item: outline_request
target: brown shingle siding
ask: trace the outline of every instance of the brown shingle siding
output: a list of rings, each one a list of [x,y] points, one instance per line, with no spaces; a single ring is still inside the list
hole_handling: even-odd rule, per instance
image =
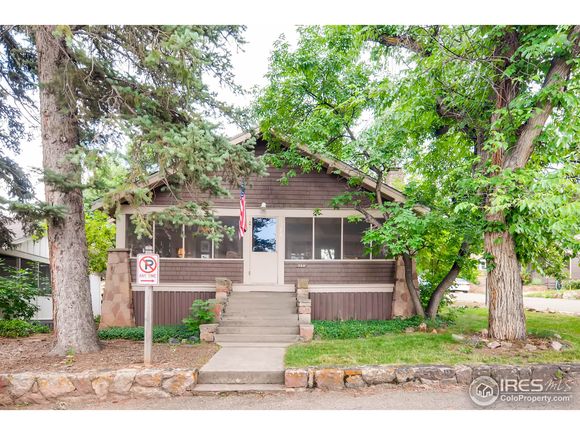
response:
[[[243,260],[225,260],[179,259],[170,259],[162,258],[160,261],[160,283],[211,283],[215,282],[215,278],[225,277],[236,283],[241,283],[243,279]],[[132,281],[135,282],[136,278],[136,260],[131,258],[131,271]]]
[[[392,292],[322,292],[320,293],[310,293],[310,298],[312,302],[312,320],[384,320],[392,318]]]
[[[295,284],[298,278],[308,278],[311,284],[365,284],[394,283],[394,278],[395,262],[392,260],[378,261],[361,261],[327,261],[323,262],[319,261],[285,261],[285,284]]]

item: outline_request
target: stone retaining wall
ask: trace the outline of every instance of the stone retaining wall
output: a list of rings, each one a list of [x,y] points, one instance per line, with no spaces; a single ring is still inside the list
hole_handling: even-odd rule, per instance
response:
[[[130,398],[165,398],[190,395],[197,382],[198,369],[167,369],[149,368],[147,369],[127,369],[100,371],[89,371],[74,373],[51,372],[0,374],[0,405],[6,406],[18,404],[38,404],[61,401],[80,401],[89,399],[114,400]]]
[[[346,388],[360,388],[380,384],[401,384],[409,382],[449,384],[470,384],[472,380],[480,376],[490,376],[496,380],[503,379],[559,379],[566,377],[580,378],[580,364],[557,364],[553,365],[529,365],[525,366],[493,365],[487,365],[469,366],[465,365],[447,366],[438,365],[420,366],[367,366],[348,368],[313,368],[285,369],[285,387],[294,389],[315,388],[334,390]]]

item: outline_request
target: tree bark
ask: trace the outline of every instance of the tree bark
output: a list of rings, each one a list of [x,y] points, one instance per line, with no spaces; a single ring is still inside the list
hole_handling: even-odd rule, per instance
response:
[[[526,336],[526,328],[523,298],[523,286],[521,276],[520,265],[515,252],[515,243],[511,235],[507,230],[502,232],[486,232],[484,236],[485,251],[493,257],[491,269],[488,273],[487,281],[489,292],[489,333],[491,337],[502,340],[524,340]],[[488,222],[491,218],[496,222],[505,224],[505,219],[502,213],[487,216]]]
[[[46,202],[52,206],[62,207],[66,215],[62,218],[52,218],[48,220],[48,237],[53,300],[53,311],[56,339],[56,344],[51,353],[63,356],[68,350],[78,353],[94,352],[100,349],[93,316],[90,293],[88,270],[88,257],[86,239],[82,193],[79,187],[66,186],[46,180],[45,185]],[[43,164],[45,172],[64,177],[66,181],[80,183],[81,179],[81,166],[69,158],[71,153],[79,144],[79,126],[74,108],[74,97],[69,98],[64,95],[70,91],[64,72],[68,61],[64,38],[54,35],[55,26],[38,26],[35,30],[40,90],[41,129],[43,150]]]
[[[413,305],[417,314],[422,317],[425,317],[425,313],[422,305],[420,299],[418,290],[415,285],[413,278],[412,261],[412,257],[408,254],[402,254],[403,261],[404,263],[405,281],[410,294]]]

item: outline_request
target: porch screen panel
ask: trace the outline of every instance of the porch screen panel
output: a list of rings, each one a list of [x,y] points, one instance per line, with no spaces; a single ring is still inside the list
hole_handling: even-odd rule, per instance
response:
[[[205,237],[203,228],[199,228],[198,226],[185,226],[185,258],[212,258],[211,245],[211,240]]]
[[[156,222],[155,229],[155,250],[161,257],[168,258],[176,258],[183,257],[183,250],[182,227],[181,225],[174,225],[168,222],[161,224]]]
[[[131,215],[126,215],[126,242],[125,247],[130,250],[130,256],[133,257],[138,256],[136,255],[144,252],[146,246],[153,246],[153,242],[151,237],[143,236],[139,239],[135,231],[135,225],[131,219]]]
[[[291,260],[297,260],[312,259],[312,234],[313,218],[286,218],[285,231],[285,251],[286,249],[285,258]]]
[[[363,221],[359,222],[350,222],[346,219],[344,219],[343,226],[343,247],[344,251],[343,256],[344,259],[369,259],[370,255],[362,242],[361,239],[365,231],[369,230],[369,224]]]
[[[238,236],[237,231],[234,231],[234,234],[231,239],[228,235],[224,235],[223,240],[219,243],[215,243],[215,258],[242,258],[242,243]],[[232,227],[236,230],[239,223],[239,217],[231,216],[227,217],[220,217],[219,220],[225,225]]]
[[[315,218],[315,259],[330,260],[341,259],[341,218]]]

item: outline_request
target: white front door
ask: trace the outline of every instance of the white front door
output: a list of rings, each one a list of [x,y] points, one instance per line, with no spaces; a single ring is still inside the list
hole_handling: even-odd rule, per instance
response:
[[[251,240],[249,264],[249,283],[256,284],[278,284],[278,253],[280,249],[278,238],[279,229],[278,227],[280,223],[278,217],[252,217],[250,223],[249,234],[251,234]]]

